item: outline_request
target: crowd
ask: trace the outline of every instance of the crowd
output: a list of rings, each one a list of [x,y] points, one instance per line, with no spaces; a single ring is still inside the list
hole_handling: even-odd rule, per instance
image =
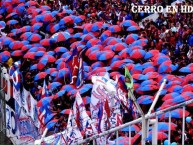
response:
[[[79,52],[86,48],[87,49],[83,55],[85,77],[83,82],[90,85],[91,81],[90,76],[103,71],[97,68],[103,68],[111,74],[113,78],[115,73],[120,76],[124,74],[124,69],[123,64],[129,68],[134,80],[135,95],[138,99],[143,95],[153,96],[159,88],[159,85],[164,77],[171,81],[165,86],[165,93],[161,94],[162,97],[156,106],[157,110],[161,107],[169,106],[169,104],[163,96],[173,93],[174,86],[182,86],[180,91],[175,91],[179,94],[193,91],[192,80],[192,65],[189,72],[180,70],[183,68],[188,68],[189,64],[193,63],[193,13],[185,14],[180,13],[160,14],[158,18],[155,22],[150,19],[143,21],[140,27],[134,22],[140,22],[147,14],[135,14],[130,11],[133,4],[157,4],[164,1],[140,1],[135,0],[131,1],[121,1],[99,0],[100,1],[72,0],[59,1],[49,0],[28,1],[22,0],[14,1],[2,0],[0,4],[0,30],[1,64],[9,69],[15,66],[19,67],[23,87],[29,91],[37,101],[41,101],[43,87],[45,80],[49,90],[48,95],[53,96],[65,88],[68,84],[75,85],[70,78],[70,73],[65,63],[66,60],[72,55],[73,49],[77,48]],[[62,110],[71,108],[74,101],[74,96],[70,91],[59,98],[53,99],[50,104],[50,111],[58,114],[53,117],[59,120],[55,128],[55,132],[64,131],[67,121],[67,116],[60,113]],[[171,142],[181,143],[182,135],[182,123],[180,118],[172,118],[172,122],[176,124],[176,129],[171,131]],[[186,120],[185,143],[188,144],[193,143],[193,129],[192,112]],[[101,51],[104,49],[105,53],[108,51],[108,55],[105,55],[105,59],[101,59],[90,52],[97,50],[92,47],[94,47]],[[148,90],[144,90],[140,89],[140,84],[149,80],[155,81],[151,84],[146,82],[146,85],[151,85],[155,87]],[[149,72],[155,72],[154,77],[146,79],[138,79],[140,73],[145,76]],[[132,120],[136,117],[130,113],[124,115],[123,123]],[[167,67],[171,66],[171,68],[167,68],[162,71],[161,66],[165,62],[158,58],[165,58],[170,62],[166,64]],[[147,112],[150,106],[150,103],[141,103],[143,111]],[[91,89],[83,93],[81,97],[91,96]],[[35,79],[40,72],[45,72],[44,77]],[[192,5],[192,1],[189,1],[178,4],[188,5]],[[84,102],[88,111],[90,111],[89,102]],[[141,51],[132,56],[132,52],[139,50],[143,50],[143,55]],[[50,84],[58,82],[57,87],[52,88]],[[191,112],[192,106],[191,105],[186,108],[187,112]],[[167,0],[162,5],[169,4],[173,1]],[[140,44],[131,45],[140,39]],[[122,62],[116,67],[115,61]],[[129,136],[124,131],[119,134]],[[166,117],[159,120],[167,122]],[[58,32],[66,32],[57,36]],[[137,133],[132,132],[133,138]],[[170,102],[172,105],[176,104],[176,102]],[[131,48],[126,51],[130,47],[139,47],[137,48]],[[21,61],[20,65],[15,63]],[[189,93],[190,99],[193,95]],[[147,54],[152,54],[152,56],[147,56]],[[77,87],[71,87],[73,90]],[[110,71],[106,69],[110,67]]]

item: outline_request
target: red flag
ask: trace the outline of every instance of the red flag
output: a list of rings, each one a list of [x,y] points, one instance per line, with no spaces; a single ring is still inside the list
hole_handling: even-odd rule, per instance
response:
[[[71,76],[71,83],[69,83],[74,85],[76,82],[79,68],[79,64],[78,51],[76,47],[75,49],[73,49],[72,55],[70,57],[66,62],[68,64],[69,70],[69,71],[71,75],[70,78]]]
[[[105,104],[105,108],[107,115],[108,118],[112,117],[111,116],[110,108],[108,102],[108,100],[106,98]]]

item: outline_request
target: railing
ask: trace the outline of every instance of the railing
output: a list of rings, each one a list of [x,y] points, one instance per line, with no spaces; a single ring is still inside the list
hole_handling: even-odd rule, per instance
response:
[[[165,113],[169,112],[169,122],[168,137],[168,141],[170,145],[171,137],[171,127],[170,129],[171,121],[171,111],[182,107],[183,109],[182,126],[182,145],[184,145],[184,141],[185,123],[185,106],[186,106],[193,103],[193,99],[192,99],[185,102],[170,107],[156,112],[148,115],[145,115],[145,122],[147,126],[147,131],[150,123],[151,124],[153,125],[152,130],[152,144],[157,144],[157,127],[158,115],[161,115]],[[119,127],[114,128],[110,130],[104,132],[85,139],[81,142],[78,144],[83,144],[88,142],[93,141],[93,144],[95,144],[95,141],[96,139],[109,134],[112,133],[116,133],[116,135],[118,131],[124,128],[138,123],[142,123],[143,119],[142,117],[137,119],[119,126]],[[129,130],[129,140],[130,138],[129,144],[132,144],[131,139],[131,130]],[[155,118],[155,120],[152,120],[152,118]],[[142,135],[142,131],[140,134]],[[116,137],[118,137],[117,134]]]

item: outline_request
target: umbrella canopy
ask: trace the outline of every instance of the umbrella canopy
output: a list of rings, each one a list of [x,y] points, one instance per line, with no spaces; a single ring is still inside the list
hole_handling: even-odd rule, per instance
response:
[[[106,60],[111,59],[114,55],[115,53],[114,52],[109,50],[110,51],[95,51],[88,56],[90,60]]]
[[[32,31],[36,31],[40,29],[43,25],[43,23],[37,22],[39,23],[35,23],[31,28]]]
[[[107,29],[109,30],[113,33],[116,33],[121,31],[121,27],[118,25],[114,25],[112,26],[111,26]]]
[[[142,95],[144,96],[140,96],[137,100],[138,103],[141,104],[149,104],[153,102],[154,97],[152,96],[146,95]]]
[[[62,84],[58,82],[52,82],[54,83],[50,83],[48,86],[48,89],[54,89],[59,87],[63,85]]]
[[[60,32],[56,33],[50,37],[54,40],[56,41],[54,42],[60,42],[68,40],[71,36],[70,35],[68,32]]]
[[[137,26],[137,23],[132,20],[126,20],[122,22],[121,25],[125,27],[136,26]]]
[[[127,28],[127,31],[130,32],[140,30],[140,27],[138,26],[131,26]]]
[[[18,21],[16,20],[9,20],[9,22],[8,20],[6,24],[9,25],[14,25],[18,23]]]
[[[35,34],[30,35],[27,40],[31,41],[32,42],[39,42],[41,40],[42,36],[38,34],[37,34],[33,33]]]
[[[115,141],[115,143],[118,142],[118,145],[128,145],[129,143],[129,137],[119,137],[113,141]]]
[[[35,74],[34,81],[39,81],[37,80],[44,79],[47,75],[47,73],[46,72],[42,72],[38,73],[36,76]]]
[[[140,130],[140,128],[136,125],[134,124],[130,126],[130,130],[132,131],[139,132]],[[120,130],[124,132],[129,132],[129,127],[129,126],[122,129]]]
[[[10,52],[6,51],[2,52],[0,54],[0,62],[5,62],[9,60],[10,56]]]
[[[157,139],[159,140],[163,140],[169,137],[168,136],[166,133],[162,132],[158,132],[157,135]],[[152,132],[150,132],[148,137],[149,138],[145,139],[151,141],[152,139]]]
[[[128,44],[131,44],[139,38],[140,37],[136,34],[130,34],[125,38],[125,42]]]
[[[169,127],[169,123],[165,122],[158,122],[158,131],[168,131]],[[170,126],[171,130],[175,130],[177,126],[177,125],[171,122],[171,126],[170,124],[171,128]]]
[[[140,59],[144,57],[146,52],[143,50],[137,49],[139,50],[133,50],[130,55],[131,58],[134,59]]]
[[[172,111],[171,112],[171,117],[174,118],[182,118],[183,116],[183,109],[177,109]],[[166,112],[166,113],[158,117],[161,118],[168,118],[169,116],[169,112]],[[185,110],[185,117],[187,117],[190,113],[189,112]]]

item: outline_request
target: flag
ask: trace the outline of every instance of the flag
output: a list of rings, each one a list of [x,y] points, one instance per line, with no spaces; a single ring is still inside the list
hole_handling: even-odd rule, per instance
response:
[[[40,122],[38,120],[38,113],[37,102],[30,93],[30,98],[31,108],[30,112],[29,112],[31,117],[35,124],[35,126],[39,128],[40,124]]]
[[[46,126],[46,127],[48,130],[55,126],[55,125],[58,121],[58,119],[53,119],[53,120],[49,122]]]
[[[76,95],[75,102],[74,102],[76,105],[76,109],[74,104],[73,109],[73,111],[75,115],[77,125],[80,130],[80,131],[84,132],[86,136],[90,136],[96,133],[97,133],[97,131],[93,124],[92,125],[92,121],[91,119],[87,113],[85,106],[85,104],[84,104],[81,96],[79,92],[77,92]]]
[[[130,71],[126,68],[128,67],[125,67],[125,83],[127,87],[127,89],[131,89],[129,90],[133,91],[133,79],[129,72]]]
[[[39,108],[38,118],[40,122],[40,126],[43,127],[44,127],[46,123],[45,120],[51,113],[52,115],[52,113],[49,108],[49,106],[44,106]]]
[[[76,87],[79,88],[83,85],[84,81],[84,75],[83,62],[82,57],[78,56],[80,57],[79,60],[79,66],[78,75],[76,83]]]
[[[43,97],[48,97],[49,95],[47,86],[45,78],[44,80],[41,94],[41,99],[45,98]]]
[[[69,83],[74,85],[76,83],[77,79],[78,71],[79,67],[78,52],[77,48],[74,48],[72,52],[72,54],[66,62],[68,66],[70,74],[71,83]]]
[[[65,143],[66,144],[70,145],[71,144],[76,144],[84,139],[83,138],[83,137],[80,131],[77,126],[75,119],[74,113],[71,111],[69,115],[67,124],[67,128],[64,132],[63,137],[63,139]]]

